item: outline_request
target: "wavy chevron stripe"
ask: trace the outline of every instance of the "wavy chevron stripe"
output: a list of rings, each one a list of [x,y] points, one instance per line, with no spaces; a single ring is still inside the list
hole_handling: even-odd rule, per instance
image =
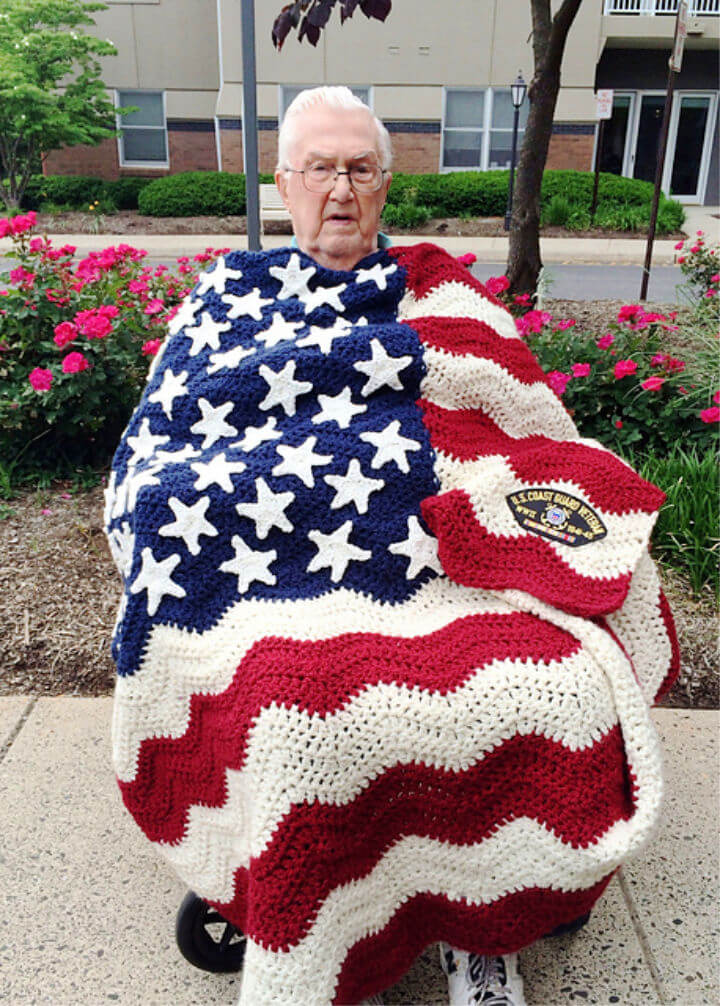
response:
[[[355,1003],[396,981],[424,946],[441,939],[480,953],[511,952],[591,909],[617,866],[645,845],[657,824],[662,795],[661,759],[647,704],[672,682],[678,663],[672,621],[647,549],[661,494],[600,445],[581,438],[501,303],[441,248],[422,244],[372,253],[350,272],[328,270],[297,249],[230,253],[219,259],[181,306],[116,453],[103,511],[111,550],[125,583],[112,644],[118,670],[113,717],[113,760],[124,805],[183,881],[248,935],[240,1006]],[[573,512],[588,522],[580,538],[560,533]]]

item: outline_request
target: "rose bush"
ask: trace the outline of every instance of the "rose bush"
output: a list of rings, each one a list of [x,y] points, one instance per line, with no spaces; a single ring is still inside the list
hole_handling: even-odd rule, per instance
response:
[[[0,274],[0,457],[5,468],[39,467],[59,471],[79,465],[107,463],[144,387],[150,358],[158,352],[167,324],[195,282],[200,268],[229,249],[207,250],[193,259],[179,257],[175,268],[143,264],[148,252],[123,244],[92,254],[74,265],[75,248],[66,244],[56,249],[47,237],[34,236],[35,213],[0,220],[0,235],[12,238],[13,248],[6,255],[15,261],[15,268]]]
[[[705,348],[687,360],[662,350],[679,329],[677,311],[666,315],[648,311],[640,304],[623,305],[615,321],[601,335],[578,332],[574,319],[555,319],[549,311],[529,309],[530,298],[526,295],[509,298],[506,277],[492,277],[485,286],[508,305],[515,316],[517,328],[548,375],[549,383],[573,417],[581,433],[628,457],[637,453],[665,456],[680,439],[687,448],[695,446],[702,451],[713,446],[720,411],[716,406],[719,380],[717,365],[717,328],[707,315],[686,320],[685,325],[694,326],[694,341]]]

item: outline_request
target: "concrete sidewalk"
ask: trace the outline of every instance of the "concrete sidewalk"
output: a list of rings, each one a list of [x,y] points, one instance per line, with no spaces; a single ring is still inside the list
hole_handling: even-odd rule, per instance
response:
[[[204,251],[208,247],[216,248],[247,249],[246,235],[211,234],[191,235],[158,235],[66,234],[49,236],[55,248],[69,243],[77,248],[76,257],[124,243],[146,250],[151,258],[171,260],[181,255],[193,255]],[[541,238],[541,254],[544,262],[601,263],[643,265],[645,256],[646,242],[639,239],[567,238]],[[463,237],[433,234],[424,236],[396,235],[392,240],[396,245],[414,244],[429,240],[455,255],[471,252],[475,254],[479,262],[498,262],[507,259],[508,237]],[[656,265],[673,265],[677,253],[673,241],[659,240],[654,243],[652,263]],[[261,242],[264,250],[287,246],[291,235],[264,235]],[[13,247],[9,238],[0,239],[0,258]]]
[[[185,891],[125,812],[113,776],[108,748],[112,699],[60,698],[34,699],[20,696],[0,699],[0,814],[3,836],[0,862],[0,999],[16,1005],[49,1002],[66,1006],[90,1006],[110,1000],[129,1006],[180,1006],[192,1003],[234,1004],[238,998],[241,976],[210,975],[194,969],[181,958],[174,941],[174,916]],[[668,792],[663,823],[653,844],[615,878],[584,929],[574,936],[542,941],[520,955],[528,1004],[570,1004],[702,1004],[720,1001],[717,922],[718,856],[718,713],[705,711],[657,710],[654,715],[666,750]],[[405,978],[385,994],[387,1003],[447,1004],[446,987],[434,946],[423,953]]]

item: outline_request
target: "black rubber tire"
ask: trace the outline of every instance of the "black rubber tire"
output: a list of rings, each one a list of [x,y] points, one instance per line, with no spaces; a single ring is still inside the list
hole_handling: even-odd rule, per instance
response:
[[[571,934],[576,932],[586,925],[590,918],[590,912],[569,923],[562,924],[547,934],[547,937],[554,937]]]
[[[199,969],[214,973],[232,973],[241,970],[245,953],[246,939],[240,930],[224,919],[217,911],[190,890],[183,900],[177,912],[175,931],[178,948],[185,959]]]

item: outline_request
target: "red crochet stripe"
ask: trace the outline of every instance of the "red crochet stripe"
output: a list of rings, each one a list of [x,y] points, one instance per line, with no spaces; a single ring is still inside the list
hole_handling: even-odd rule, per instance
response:
[[[497,831],[498,823],[526,817],[540,822],[567,844],[585,849],[618,821],[629,819],[633,811],[630,776],[627,769],[620,726],[615,726],[589,749],[571,751],[558,742],[538,735],[516,736],[502,744],[466,771],[452,772],[420,764],[394,766],[375,779],[348,805],[313,804],[296,806],[285,815],[268,848],[246,869],[236,870],[237,894],[231,903],[214,903],[223,917],[234,923],[256,942],[286,951],[301,941],[311,929],[321,905],[332,890],[367,876],[396,841],[409,834],[462,846],[481,842]],[[252,885],[251,905],[246,901],[246,890]]]
[[[521,339],[509,340],[498,336],[494,329],[482,321],[469,318],[445,318],[440,325],[435,318],[419,318],[405,323],[416,332],[422,345],[451,353],[457,356],[468,356],[487,359],[496,362],[513,377],[524,384],[540,383],[547,384],[547,378],[527,346]]]
[[[578,484],[586,501],[607,513],[620,515],[639,511],[653,514],[662,504],[666,496],[658,487],[644,480],[613,455],[574,441],[556,441],[539,435],[516,439],[507,435],[481,410],[449,410],[423,398],[419,403],[434,448],[449,456],[465,461],[492,454],[505,456],[517,478],[529,485],[544,485],[558,480]]]
[[[590,912],[612,878],[611,873],[590,888],[566,892],[535,888],[512,893],[490,905],[471,905],[431,893],[418,894],[399,909],[381,932],[356,942],[346,956],[335,991],[334,1004],[352,1004],[389,987],[402,978],[418,955],[430,944],[442,940],[457,948],[488,955],[511,953],[531,944],[560,925],[571,922]]]
[[[577,573],[557,554],[549,543],[537,535],[521,533],[518,537],[500,536],[489,533],[479,522],[466,491],[454,489],[438,496],[425,499],[421,504],[422,514],[429,527],[438,539],[438,554],[444,570],[452,579],[463,585],[488,589],[520,589],[568,613],[585,617],[609,613],[621,606],[627,594],[631,577],[630,573],[611,578],[591,578]]]
[[[676,682],[680,672],[680,651],[674,619],[668,602],[664,592],[660,588],[658,604],[667,635],[671,645],[671,662],[667,673],[654,698],[654,704],[659,703]]]
[[[442,249],[431,243],[424,242],[411,246],[402,246],[388,249],[389,255],[396,259],[399,265],[406,270],[406,286],[418,300],[444,282],[458,282],[479,293],[486,299],[506,309],[503,304],[482,285],[478,280],[474,278],[468,269]]]
[[[457,688],[477,669],[495,660],[510,659],[532,661],[560,660],[577,652],[581,644],[570,634],[527,613],[470,615],[423,637],[403,638],[367,633],[347,633],[317,642],[267,637],[258,641],[243,659],[229,688],[219,695],[192,695],[188,730],[180,738],[154,737],[143,740],[140,749],[135,781],[119,781],[125,805],[152,841],[177,842],[185,833],[188,807],[198,802],[217,807],[225,803],[225,768],[239,769],[244,764],[248,729],[263,708],[273,703],[322,715],[336,711],[362,690],[380,682],[395,682],[443,693]]]

